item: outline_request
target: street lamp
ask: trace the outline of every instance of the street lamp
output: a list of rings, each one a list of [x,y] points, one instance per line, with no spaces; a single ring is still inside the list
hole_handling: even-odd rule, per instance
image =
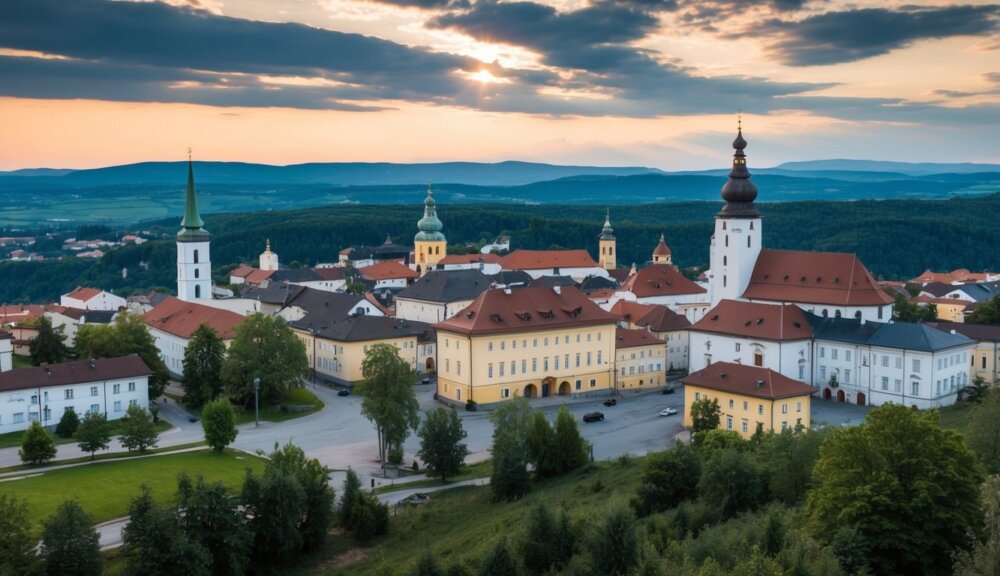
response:
[[[255,427],[259,427],[259,396],[260,378],[255,375],[253,382],[254,386],[255,398]]]

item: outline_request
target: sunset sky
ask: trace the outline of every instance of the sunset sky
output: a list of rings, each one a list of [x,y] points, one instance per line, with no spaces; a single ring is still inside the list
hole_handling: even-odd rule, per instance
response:
[[[375,161],[518,160],[605,165],[642,165],[671,170],[725,167],[740,108],[752,166],[769,166],[785,161],[829,158],[1000,163],[1000,5],[983,3],[957,5],[922,1],[552,0],[504,2],[493,0],[173,0],[167,2],[96,0],[3,0],[0,21],[0,171],[39,166],[77,168],[184,158],[189,145],[199,160],[233,160],[285,164],[319,161]]]

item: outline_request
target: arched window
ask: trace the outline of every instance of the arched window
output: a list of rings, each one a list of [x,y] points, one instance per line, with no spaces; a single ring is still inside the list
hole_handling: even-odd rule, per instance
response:
[[[725,230],[727,229],[727,224],[725,220],[723,220],[722,225],[722,229]]]
[[[195,289],[195,298],[200,300],[201,296],[201,286],[196,284]]]
[[[199,252],[198,250],[194,250],[193,253],[193,259],[194,263],[199,263]]]
[[[752,230],[754,229],[754,222],[751,220],[750,222],[749,229]]]
[[[728,235],[729,234],[725,235],[725,246],[728,247],[729,245],[728,239]]]
[[[859,310],[857,311],[856,311],[855,315],[854,315],[856,319],[861,320],[862,316],[862,312]]]
[[[751,246],[751,238],[748,234],[747,241],[747,247],[750,248]]]
[[[723,258],[723,265],[726,266],[727,264],[727,256],[724,255]]]
[[[197,269],[197,267],[194,271],[194,276],[197,280],[200,276],[200,269]]]
[[[726,275],[723,275],[723,287],[726,287],[727,283],[727,279]]]

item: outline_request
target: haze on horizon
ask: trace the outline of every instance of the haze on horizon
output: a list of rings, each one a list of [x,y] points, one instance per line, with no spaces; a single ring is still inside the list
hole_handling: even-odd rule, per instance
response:
[[[197,159],[289,164],[322,161],[374,161],[405,162],[522,160],[569,164],[640,165],[673,170],[725,167],[737,110],[742,109],[752,167],[828,157],[923,162],[1000,162],[1000,5],[981,2],[777,0],[750,3],[733,0],[236,0],[5,0],[0,36],[0,170],[36,167],[84,168],[153,160],[179,160],[191,145]]]

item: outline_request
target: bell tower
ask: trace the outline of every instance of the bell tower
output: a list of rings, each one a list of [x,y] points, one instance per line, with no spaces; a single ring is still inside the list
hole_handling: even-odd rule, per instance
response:
[[[663,264],[672,265],[672,252],[665,241],[665,235],[661,233],[659,241],[652,254],[652,264]]]
[[[181,229],[177,234],[177,294],[179,299],[186,301],[208,300],[212,298],[211,290],[212,286],[210,252],[210,235],[203,227],[204,223],[198,212],[192,162],[189,150],[188,180],[186,194],[185,213],[181,223]]]
[[[415,263],[418,271],[423,276],[427,271],[435,269],[436,265],[447,255],[447,240],[442,232],[443,224],[436,214],[436,203],[433,197],[430,185],[428,185],[426,198],[424,202],[425,208],[424,217],[417,222],[419,231],[414,238]]]
[[[610,214],[608,210],[602,232],[599,237],[599,265],[606,270],[612,270],[617,267],[616,260],[617,256],[616,249],[616,240],[610,222]]]

